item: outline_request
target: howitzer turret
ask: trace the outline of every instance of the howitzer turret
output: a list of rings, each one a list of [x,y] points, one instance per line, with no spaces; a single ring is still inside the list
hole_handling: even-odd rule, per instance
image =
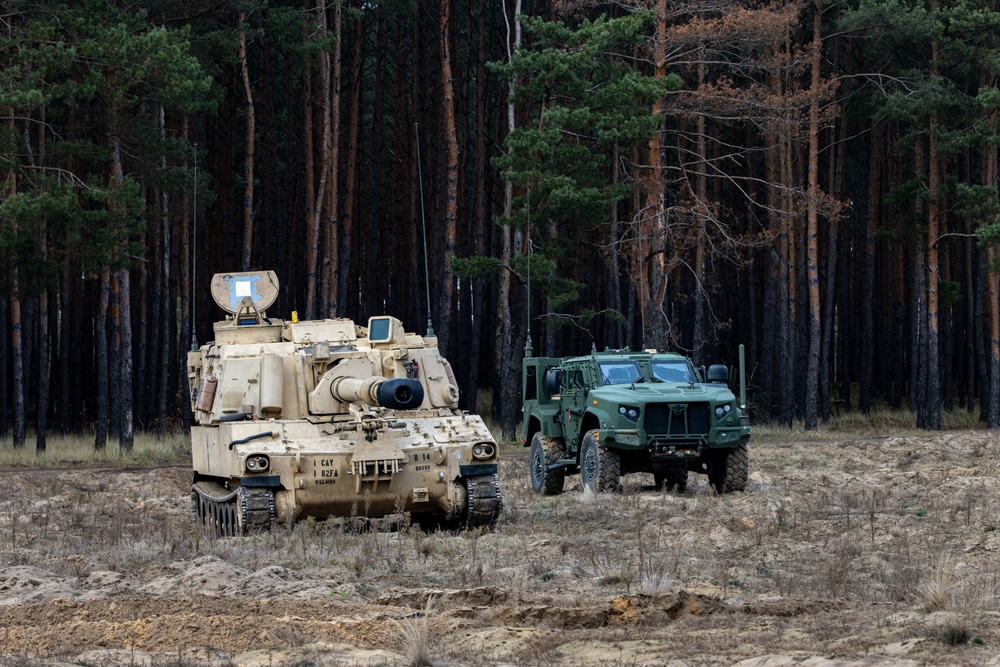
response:
[[[364,328],[350,320],[284,321],[265,315],[278,294],[274,272],[219,274],[211,282],[214,299],[228,315],[214,326],[215,340],[188,355],[192,412],[193,499],[196,516],[220,535],[239,535],[253,528],[307,518],[350,517],[363,502],[367,518],[407,511],[418,524],[487,525],[496,522],[502,507],[497,471],[498,446],[480,417],[458,410],[458,388],[449,362],[439,354],[436,339],[405,332],[400,321],[388,316],[371,317]]]

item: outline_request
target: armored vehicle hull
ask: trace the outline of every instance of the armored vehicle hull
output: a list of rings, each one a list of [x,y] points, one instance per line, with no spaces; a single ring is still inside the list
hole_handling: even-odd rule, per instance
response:
[[[247,273],[216,276],[212,293],[230,316],[215,325],[216,340],[189,354],[188,365],[195,422],[192,428],[193,504],[196,516],[220,535],[229,536],[307,518],[351,517],[360,519],[408,513],[415,522],[456,527],[490,525],[498,519],[503,502],[497,476],[498,446],[480,417],[457,409],[458,390],[449,363],[437,352],[436,339],[403,332],[401,322],[390,317],[372,317],[365,328],[345,319],[289,323],[263,316],[274,274]],[[229,292],[241,292],[228,302]]]

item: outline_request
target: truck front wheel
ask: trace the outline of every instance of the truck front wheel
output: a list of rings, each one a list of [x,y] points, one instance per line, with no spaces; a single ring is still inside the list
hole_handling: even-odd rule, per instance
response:
[[[619,490],[621,464],[619,453],[598,443],[595,437],[595,431],[591,430],[586,433],[582,441],[580,455],[580,465],[581,475],[584,486],[596,492],[613,492]]]
[[[719,494],[744,491],[748,479],[749,467],[749,458],[748,447],[744,442],[734,448],[728,448],[712,452],[709,474],[709,481]]]
[[[557,495],[563,492],[565,473],[565,469],[561,467],[557,468],[550,468],[559,459],[563,456],[565,449],[564,441],[560,438],[554,438],[543,436],[536,432],[532,439],[529,454],[529,471],[532,487],[535,492],[544,495]]]

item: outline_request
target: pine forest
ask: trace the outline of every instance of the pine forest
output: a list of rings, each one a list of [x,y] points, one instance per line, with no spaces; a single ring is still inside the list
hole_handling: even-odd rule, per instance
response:
[[[419,334],[431,325],[460,382],[465,408],[489,412],[504,438],[513,438],[520,415],[521,360],[528,340],[537,356],[570,356],[607,348],[678,350],[698,364],[735,364],[744,344],[751,420],[815,429],[836,410],[911,410],[920,428],[941,429],[942,413],[966,409],[990,429],[1000,426],[1000,200],[998,194],[1000,11],[997,0],[298,0],[47,0],[7,0],[0,15],[0,434],[43,451],[51,432],[92,434],[99,449],[110,440],[128,451],[137,431],[161,434],[187,428],[190,408],[185,358],[192,345],[212,340],[212,323],[222,317],[207,288],[215,272],[274,270],[282,290],[269,315],[307,319],[393,314]]]

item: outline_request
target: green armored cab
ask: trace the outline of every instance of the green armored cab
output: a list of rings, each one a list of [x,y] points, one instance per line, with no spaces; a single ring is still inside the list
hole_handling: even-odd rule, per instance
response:
[[[231,536],[307,518],[354,517],[362,519],[407,513],[420,525],[477,526],[494,524],[503,509],[497,473],[499,448],[480,417],[458,409],[459,390],[449,362],[438,351],[436,338],[406,332],[399,320],[389,316],[370,317],[365,327],[349,319],[285,321],[265,315],[279,292],[274,272],[217,273],[212,282],[212,295],[226,316],[214,325],[215,340],[188,354],[193,422],[191,431],[193,474],[192,498],[195,515],[218,535]]]
[[[587,356],[560,358],[532,357],[529,350],[523,361],[524,445],[530,447],[529,475],[535,492],[551,496],[562,492],[566,475],[579,473],[585,486],[596,491],[615,491],[623,474],[644,472],[653,474],[657,487],[685,491],[689,472],[704,474],[719,494],[744,490],[748,478],[750,429],[745,406],[745,387],[741,349],[740,403],[728,386],[728,368],[720,364],[697,369],[687,357],[673,353],[616,351],[594,352]]]

